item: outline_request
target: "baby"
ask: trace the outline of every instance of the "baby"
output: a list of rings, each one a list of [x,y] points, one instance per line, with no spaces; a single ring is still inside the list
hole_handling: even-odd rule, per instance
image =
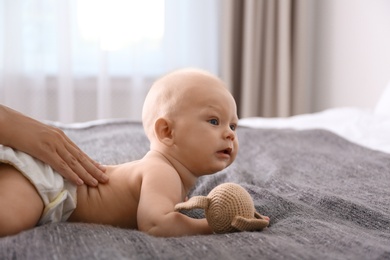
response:
[[[195,184],[198,177],[215,173],[229,166],[235,159],[238,149],[236,130],[238,120],[235,101],[221,80],[205,71],[194,69],[181,69],[166,75],[154,83],[145,99],[142,116],[144,129],[150,141],[150,151],[140,160],[118,165],[107,166],[106,172],[109,176],[109,182],[93,187],[85,185],[77,186],[64,179],[48,166],[26,154],[0,145],[0,236],[12,235],[40,224],[62,221],[106,224],[124,228],[135,229],[157,236],[181,236],[213,233],[205,219],[194,219],[173,210],[176,204],[184,201],[189,191]]]

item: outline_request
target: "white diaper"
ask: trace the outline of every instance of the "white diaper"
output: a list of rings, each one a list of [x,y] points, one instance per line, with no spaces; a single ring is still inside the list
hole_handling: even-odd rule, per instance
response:
[[[44,203],[44,210],[38,225],[54,222],[66,221],[74,210],[77,202],[76,193],[77,187],[73,184],[64,178],[58,173],[53,170],[50,166],[27,154],[2,145],[0,145],[0,162],[11,164],[23,174],[36,188]]]

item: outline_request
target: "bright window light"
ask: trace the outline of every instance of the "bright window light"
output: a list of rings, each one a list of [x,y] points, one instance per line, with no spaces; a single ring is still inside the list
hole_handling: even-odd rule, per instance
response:
[[[145,40],[158,41],[164,36],[164,0],[78,0],[77,7],[78,25],[82,36],[85,40],[92,41],[99,41],[101,49],[109,51],[119,50],[129,45],[141,42]]]

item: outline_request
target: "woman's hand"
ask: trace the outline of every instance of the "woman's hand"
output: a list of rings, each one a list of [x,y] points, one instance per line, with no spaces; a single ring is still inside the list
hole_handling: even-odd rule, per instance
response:
[[[5,145],[24,152],[48,164],[65,178],[68,179],[78,185],[85,183],[91,186],[96,186],[99,182],[104,183],[108,181],[108,176],[104,173],[106,168],[90,158],[76,145],[65,135],[63,131],[55,127],[47,125],[24,115],[7,107],[0,105],[0,144]]]

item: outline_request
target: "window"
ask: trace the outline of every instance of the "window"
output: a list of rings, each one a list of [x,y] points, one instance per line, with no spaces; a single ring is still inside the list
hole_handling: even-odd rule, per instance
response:
[[[218,45],[218,0],[13,0],[0,2],[0,102],[39,119],[57,120],[62,122],[85,121],[99,118],[120,117],[139,119],[144,97],[152,81],[157,77],[176,68],[192,66],[202,68],[217,74],[219,54]]]

